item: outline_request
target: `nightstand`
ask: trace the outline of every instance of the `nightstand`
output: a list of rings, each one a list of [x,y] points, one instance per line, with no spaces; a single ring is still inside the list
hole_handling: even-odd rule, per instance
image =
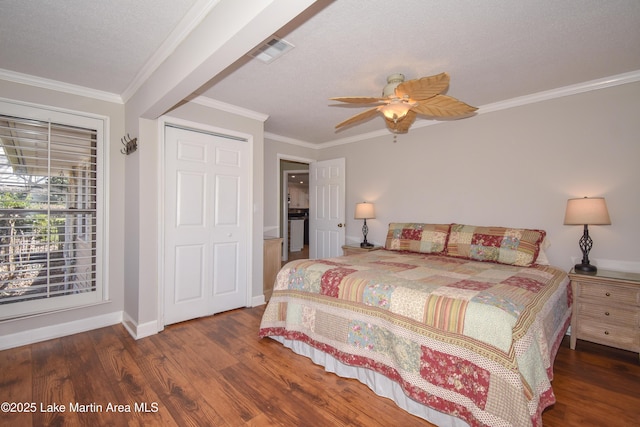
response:
[[[359,246],[353,245],[343,245],[342,248],[345,256],[359,254],[377,250],[382,249],[382,246],[375,246],[368,248],[363,248],[358,245]]]
[[[640,273],[628,273],[599,269],[595,275],[583,274],[578,274],[573,271],[569,272],[574,298],[572,311],[570,348],[575,350],[577,338],[622,349],[640,353]]]
[[[266,302],[270,299],[273,289],[276,277],[281,267],[282,250],[283,238],[264,238],[263,255],[263,292]]]

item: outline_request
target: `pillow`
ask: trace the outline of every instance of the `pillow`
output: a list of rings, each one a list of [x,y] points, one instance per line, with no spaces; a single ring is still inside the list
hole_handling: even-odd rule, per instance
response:
[[[546,236],[546,232],[542,230],[499,227],[486,227],[458,224],[452,224],[447,247],[447,256],[470,259],[480,261],[487,261],[510,265],[528,267],[535,263],[539,253],[541,244]]]
[[[435,254],[444,252],[447,240],[449,234],[450,224],[400,223],[390,223],[385,245],[385,249],[399,251],[408,251],[420,253],[431,253]]]
[[[540,248],[540,250],[537,258],[535,262],[536,264],[541,265],[550,265],[550,263],[544,249]]]
[[[540,246],[540,250],[538,254],[538,256],[535,262],[536,264],[541,265],[550,265],[550,263],[547,256],[545,251],[551,246],[548,236],[547,238],[546,236]]]

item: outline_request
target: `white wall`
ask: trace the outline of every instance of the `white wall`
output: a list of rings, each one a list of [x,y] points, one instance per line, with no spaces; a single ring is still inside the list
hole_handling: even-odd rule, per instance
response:
[[[141,119],[137,120],[138,151],[128,156],[126,167],[127,185],[125,194],[126,200],[126,219],[125,238],[126,242],[125,263],[125,283],[124,324],[133,336],[139,338],[154,334],[158,331],[158,265],[157,261],[158,247],[158,172],[160,153],[160,147],[157,120]]]
[[[7,99],[108,117],[109,121],[109,129],[105,136],[105,142],[108,146],[109,165],[108,200],[109,208],[108,215],[109,225],[108,236],[109,242],[108,255],[109,259],[108,278],[109,301],[99,305],[37,316],[16,320],[0,322],[0,347],[18,345],[33,341],[90,329],[120,322],[122,317],[124,293],[124,260],[122,255],[124,251],[124,199],[123,194],[125,185],[124,166],[126,156],[120,153],[122,146],[120,140],[124,135],[124,108],[122,104],[102,101],[94,99],[26,85],[0,80],[0,93],[3,98]]]
[[[460,223],[546,229],[551,242],[548,254],[552,264],[568,269],[581,254],[578,245],[582,227],[562,225],[566,200],[573,197],[602,196],[606,198],[612,221],[612,226],[592,226],[589,231],[595,243],[589,258],[597,265],[607,265],[608,260],[616,261],[618,266],[635,270],[640,263],[640,251],[636,248],[640,237],[640,166],[640,119],[640,82],[622,85],[475,116],[471,118],[412,129],[408,134],[400,136],[394,145],[392,135],[316,150],[318,160],[346,157],[347,237],[360,242],[362,222],[353,219],[355,204],[364,200],[376,203],[377,218],[369,221],[369,241],[384,245],[388,223],[402,221]]]

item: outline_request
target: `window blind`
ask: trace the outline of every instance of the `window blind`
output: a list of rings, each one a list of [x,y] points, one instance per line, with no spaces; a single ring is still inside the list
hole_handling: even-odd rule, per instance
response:
[[[0,114],[0,314],[4,305],[97,291],[97,211],[98,207],[97,176],[97,131],[94,129]]]

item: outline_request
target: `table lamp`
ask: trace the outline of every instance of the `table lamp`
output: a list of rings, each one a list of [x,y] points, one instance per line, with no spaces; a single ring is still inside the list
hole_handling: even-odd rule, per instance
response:
[[[579,246],[583,255],[581,263],[574,266],[575,273],[594,274],[597,272],[596,266],[590,264],[588,256],[589,252],[593,246],[593,242],[589,235],[588,229],[588,225],[610,225],[611,223],[605,200],[603,197],[583,198],[568,199],[564,221],[564,225],[583,225],[584,229],[583,234],[579,241]]]
[[[375,218],[375,209],[373,203],[364,202],[362,203],[357,203],[356,205],[354,219],[364,219],[364,224],[362,230],[364,238],[363,242],[360,245],[361,248],[370,248],[374,246],[373,244],[367,242],[368,227],[366,221],[367,219],[371,219]]]

